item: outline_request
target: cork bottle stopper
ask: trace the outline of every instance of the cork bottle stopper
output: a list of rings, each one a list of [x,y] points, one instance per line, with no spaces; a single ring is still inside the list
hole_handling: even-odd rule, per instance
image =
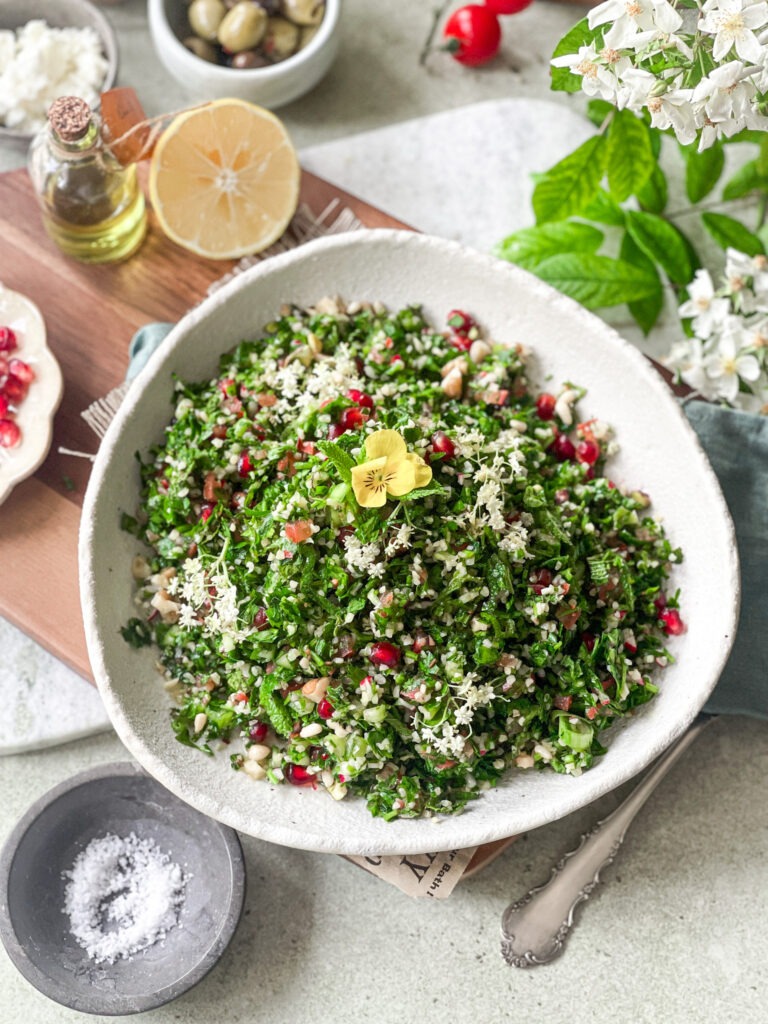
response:
[[[71,96],[57,98],[48,109],[48,120],[54,133],[64,142],[73,142],[83,137],[88,130],[91,120],[91,110],[87,103],[79,97]]]

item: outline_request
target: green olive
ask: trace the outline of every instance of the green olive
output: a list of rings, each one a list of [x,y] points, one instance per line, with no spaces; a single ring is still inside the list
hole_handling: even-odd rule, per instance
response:
[[[211,42],[215,42],[217,38],[217,32],[226,12],[224,5],[220,0],[195,0],[189,7],[188,15],[190,26],[193,32],[202,39]]]
[[[301,28],[298,49],[301,50],[308,46],[309,44],[319,31],[320,25],[308,26]]]
[[[183,40],[183,45],[191,52],[200,59],[213,63],[218,63],[218,50],[212,43],[197,36],[189,36]]]
[[[268,17],[264,9],[257,3],[252,0],[240,0],[226,15],[219,26],[218,35],[218,41],[225,50],[235,53],[253,49],[262,41],[267,27]]]
[[[267,27],[262,46],[264,52],[271,60],[276,62],[284,60],[294,54],[298,48],[300,30],[298,26],[284,18],[278,16],[269,18]]]
[[[288,19],[298,25],[305,26],[311,26],[319,24],[322,20],[325,10],[325,0],[281,0],[282,13]]]

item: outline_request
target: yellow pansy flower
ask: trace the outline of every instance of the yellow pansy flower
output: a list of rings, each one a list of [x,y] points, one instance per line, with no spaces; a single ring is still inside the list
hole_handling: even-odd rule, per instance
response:
[[[408,452],[405,441],[396,430],[381,430],[369,435],[365,441],[366,462],[351,469],[352,485],[355,496],[360,505],[367,508],[381,507],[385,504],[387,496],[400,497],[417,488],[425,486],[432,478],[432,471],[420,456]]]

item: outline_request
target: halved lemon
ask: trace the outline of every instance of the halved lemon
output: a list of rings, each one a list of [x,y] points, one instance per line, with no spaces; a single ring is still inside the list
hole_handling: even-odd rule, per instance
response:
[[[301,172],[296,154],[283,123],[268,110],[237,99],[221,99],[179,114],[164,131],[152,155],[149,183],[150,198],[162,230],[177,244],[203,257],[215,259],[237,258],[264,250],[282,235],[297,208]]]

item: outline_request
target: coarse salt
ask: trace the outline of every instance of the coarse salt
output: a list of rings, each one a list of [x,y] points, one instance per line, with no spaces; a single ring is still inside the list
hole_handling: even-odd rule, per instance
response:
[[[69,916],[71,933],[92,959],[99,963],[126,959],[164,939],[169,931],[177,926],[187,880],[181,868],[150,839],[140,839],[133,832],[124,838],[110,833],[92,840],[76,859],[71,870],[62,875],[68,880],[63,911]]]
[[[68,95],[81,97],[91,106],[97,105],[108,67],[98,35],[93,28],[52,28],[43,20],[36,19],[28,22],[16,32],[8,30],[0,31],[0,124],[7,128],[29,133],[35,132],[44,126],[48,108],[57,97]]]

